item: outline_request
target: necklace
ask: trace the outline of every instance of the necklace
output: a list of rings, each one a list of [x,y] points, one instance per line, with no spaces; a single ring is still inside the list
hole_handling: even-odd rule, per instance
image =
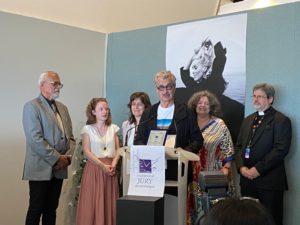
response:
[[[107,150],[106,135],[107,128],[106,130],[105,128],[107,127],[102,128],[103,129],[105,130],[102,132],[103,133],[105,134],[103,135],[101,135],[101,130],[101,128],[97,127],[99,126],[95,125],[97,133],[100,139],[103,140],[104,144],[103,150],[105,150],[103,151]]]
[[[103,150],[105,151],[107,149],[106,144],[106,133],[104,136],[104,146]]]

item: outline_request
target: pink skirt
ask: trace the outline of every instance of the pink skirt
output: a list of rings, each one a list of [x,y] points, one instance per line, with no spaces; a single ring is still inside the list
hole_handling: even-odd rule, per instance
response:
[[[76,225],[116,225],[116,201],[119,196],[118,184],[116,175],[112,176],[105,174],[103,170],[92,162],[88,161],[84,169],[82,177],[79,198],[77,208]],[[111,165],[112,159],[100,159],[103,163]]]

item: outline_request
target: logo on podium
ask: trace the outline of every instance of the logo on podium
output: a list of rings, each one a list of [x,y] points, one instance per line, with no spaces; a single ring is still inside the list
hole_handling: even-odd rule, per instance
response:
[[[151,160],[147,159],[139,159],[139,172],[142,173],[151,173],[152,171],[152,164]]]
[[[165,182],[165,150],[164,146],[131,146],[130,157],[130,177],[129,184],[128,195],[143,196],[162,197],[164,192]]]

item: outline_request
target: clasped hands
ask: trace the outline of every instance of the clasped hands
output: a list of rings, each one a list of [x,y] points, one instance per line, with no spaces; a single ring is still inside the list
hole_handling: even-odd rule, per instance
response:
[[[56,170],[60,170],[65,169],[71,164],[71,157],[73,156],[67,155],[60,155],[59,159],[57,161],[54,166],[55,171]]]
[[[245,177],[251,180],[252,180],[260,176],[260,175],[256,168],[255,167],[251,167],[250,169],[244,166],[245,167],[241,167],[240,169],[240,173]]]
[[[116,171],[115,166],[104,164],[103,165],[103,169],[105,173],[111,176],[115,175]]]

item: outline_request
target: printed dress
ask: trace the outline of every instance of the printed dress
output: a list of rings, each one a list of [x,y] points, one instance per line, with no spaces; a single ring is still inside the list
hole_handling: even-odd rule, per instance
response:
[[[223,165],[227,162],[232,160],[234,152],[233,145],[230,133],[226,125],[222,119],[218,118],[212,118],[209,122],[201,131],[204,139],[203,145],[199,152],[200,161],[196,162],[192,162],[193,173],[192,176],[192,182],[188,185],[187,208],[187,224],[190,225],[199,224],[199,222],[204,213],[202,207],[201,203],[202,191],[199,186],[198,178],[200,171],[217,171],[222,169]],[[233,182],[231,178],[231,172],[228,177],[229,181],[229,194],[231,195],[235,192]]]

